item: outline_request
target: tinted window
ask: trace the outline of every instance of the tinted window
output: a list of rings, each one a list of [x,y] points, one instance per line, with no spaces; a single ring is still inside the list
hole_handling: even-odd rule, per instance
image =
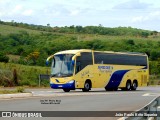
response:
[[[108,53],[101,53],[95,52],[94,54],[95,60],[95,64],[112,64],[127,65],[134,65],[147,66],[147,56],[132,55],[120,54],[116,54],[112,53],[114,54]]]
[[[76,67],[76,73],[77,73],[81,70],[88,65],[92,65],[93,63],[92,57],[92,53],[90,52],[84,52],[80,54],[82,55],[76,58],[76,64],[77,62]]]

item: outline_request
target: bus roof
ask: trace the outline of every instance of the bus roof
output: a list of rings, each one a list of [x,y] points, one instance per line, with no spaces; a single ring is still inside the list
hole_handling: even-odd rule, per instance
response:
[[[62,54],[76,54],[80,52],[90,52],[93,50],[89,49],[79,49],[75,50],[67,50],[58,52],[53,55]],[[121,54],[134,55],[139,55],[146,56],[146,54],[145,53],[133,52],[121,52],[107,51],[93,51],[96,52],[108,53]]]
[[[79,49],[75,50],[67,50],[58,52],[53,55],[62,54],[76,54],[80,52],[91,52],[91,50],[87,49]]]

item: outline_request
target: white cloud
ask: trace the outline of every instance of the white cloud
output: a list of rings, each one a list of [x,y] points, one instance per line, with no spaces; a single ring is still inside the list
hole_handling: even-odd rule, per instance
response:
[[[156,20],[160,19],[160,11],[154,11],[152,12],[151,12],[147,15],[143,16],[139,16],[133,17],[131,21],[132,23],[143,22],[153,20],[154,20],[158,19]]]
[[[29,9],[30,10],[24,10],[22,13],[22,15],[26,16],[30,16],[33,15],[33,10]]]
[[[23,6],[21,5],[16,5],[13,9],[12,13],[13,12],[20,12],[23,8]]]
[[[70,11],[70,15],[72,16],[75,16],[79,14],[81,12],[78,10],[74,10]]]
[[[154,0],[97,0],[37,0],[32,0],[34,1],[28,0],[14,0],[14,2],[11,0],[0,0],[0,19],[5,21],[9,21],[13,20],[17,22],[22,22],[34,24],[38,24],[45,25],[49,23],[54,26],[58,26],[62,25],[66,26],[75,25],[80,25],[84,26],[91,25],[96,25],[101,24],[107,27],[128,26],[136,25],[136,27],[141,27],[145,28],[148,24],[152,29],[159,29],[160,27],[158,24],[160,20],[160,1],[158,0],[152,1]]]
[[[160,11],[156,11],[149,14],[151,15],[149,16],[160,17]]]
[[[148,3],[142,2],[139,0],[131,0],[123,3],[121,3],[113,7],[115,9],[133,9],[131,10],[136,9],[145,9],[150,7],[151,6],[153,5]]]
[[[0,17],[4,16],[3,15],[2,11],[1,13],[0,11]]]
[[[135,16],[137,17],[133,17],[131,21],[133,23],[140,22],[144,22],[142,21],[148,20],[148,17],[142,16]]]

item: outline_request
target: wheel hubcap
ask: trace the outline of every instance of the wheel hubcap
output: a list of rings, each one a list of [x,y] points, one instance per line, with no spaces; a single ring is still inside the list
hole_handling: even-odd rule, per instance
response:
[[[130,89],[130,83],[127,84],[127,89]]]
[[[136,83],[133,83],[133,88],[135,89],[137,87]]]
[[[87,82],[85,85],[86,90],[87,89],[89,89],[89,84]]]

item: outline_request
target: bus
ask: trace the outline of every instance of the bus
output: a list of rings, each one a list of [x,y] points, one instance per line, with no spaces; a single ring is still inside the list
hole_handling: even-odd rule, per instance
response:
[[[70,90],[81,89],[85,92],[89,91],[92,88],[105,88],[106,91],[110,91],[113,90],[115,91],[119,89],[128,91],[131,90],[136,90],[138,86],[139,87],[142,86],[146,86],[148,85],[149,77],[149,70],[148,57],[145,53],[127,52],[102,51],[97,51],[85,49],[81,49],[77,50],[67,50],[59,52],[56,53],[47,58],[46,63],[47,64],[51,61],[50,87],[54,89],[63,89],[64,92],[69,92]]]

